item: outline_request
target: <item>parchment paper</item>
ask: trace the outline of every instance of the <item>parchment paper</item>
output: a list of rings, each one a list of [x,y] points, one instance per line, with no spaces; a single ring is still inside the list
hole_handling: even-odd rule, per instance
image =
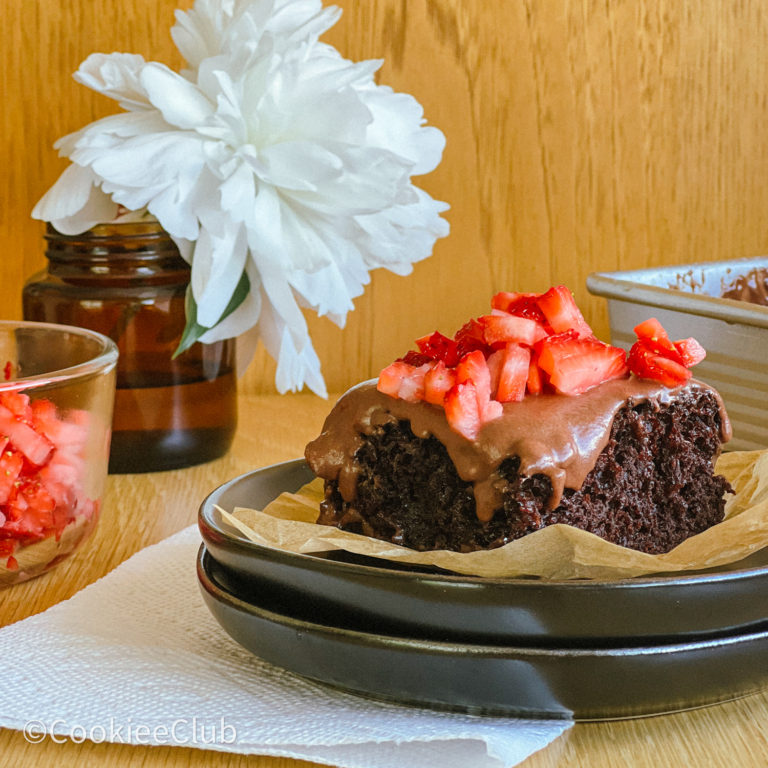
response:
[[[497,549],[467,553],[444,551],[420,552],[328,526],[314,524],[323,494],[322,480],[316,480],[295,493],[284,493],[262,511],[240,508],[231,511],[220,510],[224,520],[249,539],[259,544],[299,553],[310,553],[337,549],[398,562],[434,566],[460,574],[492,578],[537,577],[549,579],[613,579],[701,570],[739,561],[768,545],[768,451],[723,453],[715,470],[728,479],[736,493],[728,495],[724,521],[683,542],[670,552],[660,555],[650,555],[613,544],[583,530],[560,524],[547,527]]]

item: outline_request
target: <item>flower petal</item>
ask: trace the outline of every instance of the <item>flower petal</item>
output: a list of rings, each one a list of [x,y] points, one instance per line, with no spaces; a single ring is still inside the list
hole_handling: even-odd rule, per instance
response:
[[[199,324],[210,328],[216,325],[227,307],[238,284],[246,263],[247,251],[247,241],[243,226],[229,226],[225,232],[216,236],[210,227],[203,227],[197,240],[193,256],[192,267],[191,285],[197,305],[197,320]]]
[[[214,106],[198,87],[163,65],[149,62],[140,72],[140,82],[146,91],[149,100],[162,114],[167,123],[181,128],[194,128],[211,116],[214,112]]]
[[[50,222],[62,234],[81,234],[99,223],[112,220],[117,214],[117,206],[98,186],[98,180],[91,170],[71,163],[55,183],[43,196],[32,211],[32,217]]]
[[[107,54],[93,53],[85,60],[74,75],[76,81],[94,90],[118,101],[123,109],[151,109],[146,92],[140,81],[140,72],[147,63],[141,55],[120,53]]]

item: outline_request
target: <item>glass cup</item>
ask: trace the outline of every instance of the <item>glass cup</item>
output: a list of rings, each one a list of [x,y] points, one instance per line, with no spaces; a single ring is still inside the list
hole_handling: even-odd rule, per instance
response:
[[[76,327],[34,322],[0,321],[0,587],[38,576],[68,557],[93,531],[99,518],[108,465],[118,352],[114,343],[102,334]]]

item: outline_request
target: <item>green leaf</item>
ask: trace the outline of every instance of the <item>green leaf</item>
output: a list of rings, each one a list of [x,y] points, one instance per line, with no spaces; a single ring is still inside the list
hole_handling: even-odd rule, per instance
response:
[[[186,351],[206,333],[211,328],[198,324],[197,319],[197,305],[194,299],[190,285],[187,289],[185,299],[186,325],[178,346],[173,355],[174,358]],[[250,290],[250,280],[244,270],[227,306],[219,319],[213,327],[225,319],[240,306],[246,298]]]

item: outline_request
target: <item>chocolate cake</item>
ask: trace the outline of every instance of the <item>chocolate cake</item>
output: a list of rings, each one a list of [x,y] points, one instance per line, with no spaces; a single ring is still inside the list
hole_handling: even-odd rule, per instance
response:
[[[317,521],[415,549],[470,551],[497,547],[548,525],[563,523],[589,531],[611,542],[648,553],[662,553],[722,520],[728,483],[713,470],[722,443],[730,439],[730,425],[718,392],[693,378],[689,369],[707,354],[694,338],[672,341],[653,317],[634,328],[638,338],[629,352],[597,340],[565,286],[557,286],[542,294],[500,293],[493,297],[491,314],[470,320],[451,339],[437,332],[417,340],[418,347],[383,370],[377,380],[357,386],[341,398],[327,418],[322,434],[306,448],[306,458],[314,473],[325,480],[325,496]]]
[[[344,395],[328,417],[321,436],[307,447],[306,456],[312,470],[327,481],[318,521],[419,550],[444,549],[466,551],[496,547],[550,524],[564,523],[587,530],[613,543],[651,553],[666,552],[688,537],[722,521],[727,481],[713,472],[713,462],[730,430],[718,393],[695,380],[677,389],[634,377],[606,382],[575,398],[544,394],[505,405],[502,417],[485,425],[474,442],[451,430],[440,407],[424,402],[406,402],[378,392],[374,381],[358,386]]]

